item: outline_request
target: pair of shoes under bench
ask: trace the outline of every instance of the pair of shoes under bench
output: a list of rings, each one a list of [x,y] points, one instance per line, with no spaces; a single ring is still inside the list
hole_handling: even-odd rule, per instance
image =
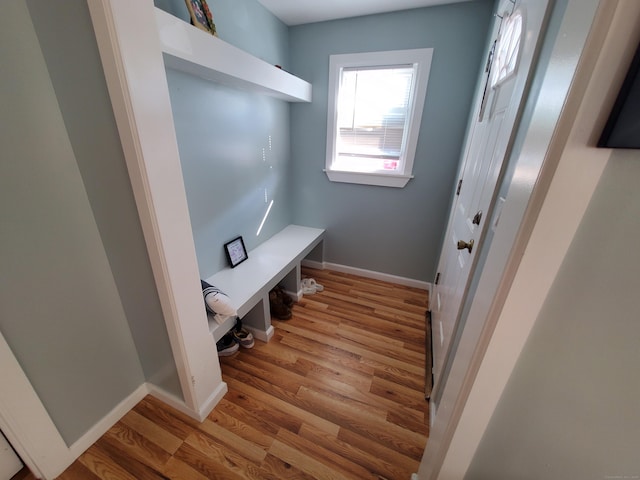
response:
[[[241,327],[241,328],[232,330],[233,337],[237,344],[244,348],[252,348],[255,343],[252,333],[245,329]]]
[[[292,304],[293,302],[290,297],[281,290],[277,288],[275,288],[269,292],[270,315],[277,319],[282,320],[289,320],[292,316],[292,312],[291,308],[288,304],[290,299]]]
[[[247,330],[243,328],[235,329],[223,336],[221,340],[216,343],[218,356],[230,356],[237,352],[240,346],[244,348],[252,348],[255,343],[253,335]]]
[[[232,333],[227,333],[218,341],[216,345],[217,349],[217,353],[219,357],[230,356],[237,352],[239,348],[239,343],[235,341]]]

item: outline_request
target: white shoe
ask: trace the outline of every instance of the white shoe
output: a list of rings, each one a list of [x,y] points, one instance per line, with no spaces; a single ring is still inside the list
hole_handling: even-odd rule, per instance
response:
[[[301,281],[302,286],[303,294],[309,295],[317,292],[321,292],[324,290],[324,286],[318,283],[312,278],[306,278]]]

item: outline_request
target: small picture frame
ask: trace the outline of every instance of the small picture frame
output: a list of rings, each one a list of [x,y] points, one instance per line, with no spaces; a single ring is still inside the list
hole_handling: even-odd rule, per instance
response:
[[[244,261],[248,259],[248,255],[242,237],[238,235],[238,237],[224,244],[224,248],[227,259],[229,264],[231,268],[234,268]]]
[[[213,17],[205,0],[185,0],[186,5],[189,12],[192,24],[198,28],[211,34],[217,37],[217,33]]]

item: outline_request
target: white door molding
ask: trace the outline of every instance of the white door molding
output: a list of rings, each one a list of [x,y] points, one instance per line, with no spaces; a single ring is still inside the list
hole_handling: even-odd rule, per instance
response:
[[[61,436],[3,336],[0,331],[0,365],[2,365],[2,388],[0,388],[0,428],[20,457],[30,470],[39,478],[54,479],[75,459]]]
[[[563,259],[610,154],[607,149],[594,149],[593,132],[606,120],[605,116],[615,97],[610,85],[619,84],[624,74],[620,57],[632,55],[637,43],[638,33],[633,34],[640,7],[631,0],[570,0],[551,57],[518,161],[523,164],[514,181],[518,192],[512,192],[510,205],[505,204],[468,316],[474,318],[475,327],[466,329],[460,342],[467,353],[456,357],[452,372],[455,381],[446,387],[429,443],[419,470],[421,480],[464,478]],[[502,274],[494,266],[501,263]],[[544,157],[544,164],[534,165]],[[578,180],[575,171],[581,172]]]
[[[0,430],[0,480],[11,480],[15,474],[21,471],[25,464],[20,459],[6,439]]]

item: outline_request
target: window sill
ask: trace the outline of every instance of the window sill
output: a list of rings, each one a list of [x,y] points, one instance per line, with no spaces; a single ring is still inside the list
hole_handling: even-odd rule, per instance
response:
[[[337,182],[359,184],[377,186],[382,186],[400,188],[404,188],[409,181],[414,176],[388,174],[366,173],[350,172],[331,170],[324,170],[324,171],[331,182]]]

